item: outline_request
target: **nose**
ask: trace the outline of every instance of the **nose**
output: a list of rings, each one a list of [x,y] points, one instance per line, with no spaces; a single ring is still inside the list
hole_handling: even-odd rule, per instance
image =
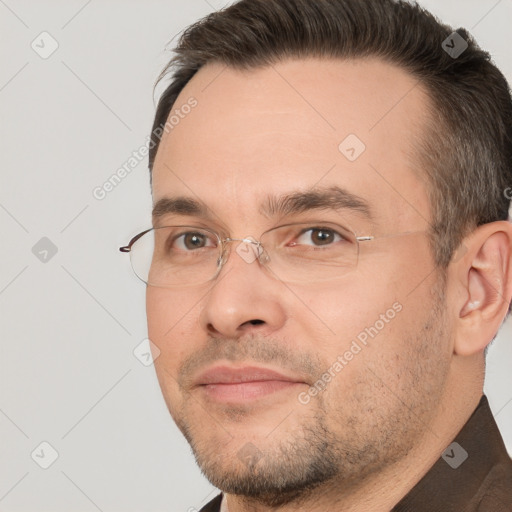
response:
[[[286,320],[285,306],[283,302],[283,284],[271,276],[264,268],[265,254],[259,245],[254,243],[254,239],[249,237],[241,241],[230,239],[231,243],[227,246],[224,255],[224,263],[204,300],[200,316],[200,321],[203,328],[210,336],[235,338],[256,330],[263,335],[269,334],[281,328]]]

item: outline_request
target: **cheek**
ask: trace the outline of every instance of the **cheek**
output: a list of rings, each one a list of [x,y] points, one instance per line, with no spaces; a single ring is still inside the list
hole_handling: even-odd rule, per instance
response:
[[[188,300],[186,294],[148,286],[146,294],[146,310],[148,326],[148,337],[160,349],[160,355],[155,362],[156,373],[166,370],[174,376],[182,361],[194,347],[193,337],[198,331],[193,319],[197,312],[194,306],[197,300]]]
[[[380,314],[385,313],[398,300],[399,290],[387,284],[382,276],[372,276],[372,280],[361,279],[354,276],[349,279],[341,279],[336,283],[331,283],[322,287],[318,286],[307,290],[293,289],[299,300],[294,315],[298,321],[308,332],[310,339],[324,338],[324,342],[330,340],[332,344],[338,348],[342,348],[344,342],[348,342],[361,331],[379,319]]]
[[[180,410],[183,405],[184,398],[177,383],[178,372],[184,360],[188,357],[195,347],[194,338],[198,334],[197,323],[193,321],[194,315],[197,315],[197,309],[193,307],[197,302],[197,298],[193,300],[189,299],[186,294],[160,288],[148,287],[146,293],[146,310],[148,326],[148,337],[158,348],[160,352],[158,356],[154,361],[154,366],[161,390],[169,410],[173,418],[178,419]]]
[[[156,338],[168,338],[172,339],[179,331],[183,330],[183,326],[190,322],[193,315],[197,313],[194,307],[197,302],[197,295],[193,298],[184,293],[162,288],[148,287],[146,293],[146,310],[149,332]]]
[[[414,328],[414,319],[418,317],[417,311],[423,290],[419,288],[415,294],[410,295],[410,280],[388,271],[389,272],[374,271],[365,276],[364,272],[325,286],[302,290],[295,287],[294,294],[301,300],[294,309],[293,315],[299,331],[299,339],[303,339],[309,350],[314,349],[326,366],[326,370],[331,369],[336,375],[331,390],[350,389],[364,376],[368,365],[378,367],[384,364],[395,366],[400,364],[396,357],[407,342],[406,332]],[[338,360],[339,364],[332,370]]]
[[[151,340],[155,341],[164,337],[166,332],[172,327],[175,321],[175,302],[172,295],[166,290],[148,286],[146,293],[146,311],[148,326],[148,333]]]

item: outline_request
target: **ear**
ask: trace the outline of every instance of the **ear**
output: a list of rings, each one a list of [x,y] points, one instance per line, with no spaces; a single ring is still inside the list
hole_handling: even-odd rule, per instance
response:
[[[458,291],[456,309],[459,315],[457,322],[457,334],[454,347],[455,354],[467,356],[482,352],[495,336],[507,314],[512,296],[512,224],[506,221],[497,221],[480,226],[463,241],[466,252],[460,260],[452,263],[456,268]]]

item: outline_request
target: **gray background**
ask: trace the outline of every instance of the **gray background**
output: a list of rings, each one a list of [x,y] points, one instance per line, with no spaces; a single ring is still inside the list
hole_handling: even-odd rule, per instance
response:
[[[0,0],[0,108],[1,172],[0,205],[1,242],[0,291],[0,511],[194,511],[214,495],[216,490],[201,476],[188,447],[167,413],[152,366],[145,366],[132,352],[147,337],[143,285],[131,274],[127,257],[116,250],[133,235],[150,225],[151,200],[146,158],[101,201],[92,194],[147,141],[154,113],[153,82],[170,55],[164,51],[169,41],[189,24],[228,2],[207,0],[125,1],[74,0],[58,1]],[[511,32],[512,0],[432,1],[421,2],[448,23],[468,27],[512,82]],[[512,327],[508,322],[489,352],[486,391],[509,450],[512,451]],[[40,443],[48,442],[59,456],[47,470],[40,466],[52,462],[52,449]],[[53,43],[58,49],[47,57]]]

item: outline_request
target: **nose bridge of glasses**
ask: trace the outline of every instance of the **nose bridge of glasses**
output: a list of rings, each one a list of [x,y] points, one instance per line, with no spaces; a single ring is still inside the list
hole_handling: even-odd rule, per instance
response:
[[[222,240],[222,252],[220,262],[220,266],[223,266],[226,262],[231,252],[228,248],[228,243],[233,242],[239,242],[235,249],[236,254],[243,259],[247,263],[252,263],[258,258],[261,263],[265,264],[269,259],[261,243],[261,242],[250,236],[242,238],[231,238],[229,237]]]

